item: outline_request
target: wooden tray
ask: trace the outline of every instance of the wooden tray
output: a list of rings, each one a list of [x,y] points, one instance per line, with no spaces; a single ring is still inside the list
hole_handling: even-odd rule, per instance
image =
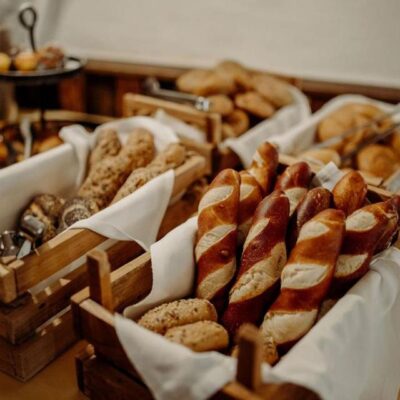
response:
[[[161,109],[186,123],[195,125],[206,134],[207,143],[200,143],[192,140],[181,138],[181,142],[188,148],[195,151],[203,156],[207,161],[207,166],[206,173],[211,175],[212,167],[213,154],[217,146],[221,141],[222,124],[221,120],[221,116],[215,113],[208,113],[197,110],[191,106],[179,104],[173,102],[137,94],[128,93],[123,96],[123,113],[124,117],[128,117],[140,115],[151,116],[159,109]]]
[[[0,369],[21,380],[27,380],[47,364],[76,340],[71,323],[62,323],[64,327],[62,331],[65,338],[65,346],[57,346],[49,335],[44,335],[43,326],[69,306],[69,298],[87,285],[86,272],[86,263],[78,260],[92,249],[109,241],[107,252],[113,269],[117,268],[143,252],[140,246],[134,242],[110,242],[107,238],[92,231],[84,229],[77,229],[61,233],[38,248],[38,252],[6,265],[0,265]],[[206,163],[202,156],[194,155],[175,171],[175,179],[172,197],[182,192],[205,174]],[[159,232],[164,234],[195,213],[200,196],[196,200],[192,195],[188,200],[184,197],[168,208]],[[78,268],[71,273],[33,295],[28,291],[73,262],[78,263]],[[38,350],[42,356],[35,356],[36,362],[32,362],[30,354],[34,354],[38,347],[47,347],[48,351]],[[71,321],[70,312],[67,310],[67,318]],[[43,337],[47,337],[47,342]]]
[[[78,362],[78,380],[81,384],[82,390],[86,391],[94,399],[101,398],[105,400],[116,398],[126,399],[126,387],[132,387],[133,393],[141,398],[144,384],[128,359],[118,339],[114,324],[113,311],[121,312],[126,306],[136,303],[143,298],[150,292],[152,285],[151,256],[146,253],[129,262],[114,272],[110,272],[109,264],[107,255],[98,251],[92,251],[88,258],[89,286],[72,297],[72,305],[76,329],[81,337],[87,340],[94,347],[94,353],[87,357],[80,358]],[[259,360],[255,354],[258,340],[256,334],[248,334],[244,333],[243,341],[247,356],[239,357],[239,363],[236,382],[226,385],[214,398],[236,398],[292,399],[296,398],[307,399],[318,399],[316,395],[305,389],[294,385],[260,385],[259,370]],[[368,195],[374,202],[391,197],[391,193],[381,189],[369,186]],[[282,167],[290,165],[298,161],[292,157],[280,155],[280,163]],[[99,382],[100,371],[109,371],[106,376],[113,377],[104,382]],[[142,398],[151,398],[151,393],[145,391]],[[104,392],[102,397],[97,397],[100,391]],[[106,387],[110,389],[109,395],[106,394]],[[317,168],[312,170],[317,173]]]

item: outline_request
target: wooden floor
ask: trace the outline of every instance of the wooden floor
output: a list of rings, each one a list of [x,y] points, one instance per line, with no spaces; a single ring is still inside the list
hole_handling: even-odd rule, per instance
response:
[[[44,400],[88,400],[85,396],[79,392],[76,384],[75,375],[75,369],[74,358],[76,354],[84,348],[84,343],[82,342],[72,347],[65,353],[36,376],[26,383],[21,383],[1,373],[0,374],[0,396],[1,400],[35,400],[39,399]]]

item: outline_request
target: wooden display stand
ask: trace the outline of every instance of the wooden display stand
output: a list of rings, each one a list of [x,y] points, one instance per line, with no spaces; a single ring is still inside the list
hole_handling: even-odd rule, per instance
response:
[[[128,359],[118,339],[114,323],[113,312],[120,312],[127,306],[135,303],[142,299],[150,292],[152,284],[151,255],[146,253],[129,262],[114,272],[110,272],[109,260],[104,252],[94,251],[88,256],[89,276],[89,286],[72,297],[72,305],[76,329],[80,336],[85,339],[92,345],[85,354],[78,357],[77,362],[78,381],[82,390],[93,399],[111,400],[115,398],[128,399],[129,395],[139,398],[153,398]],[[230,399],[292,399],[296,398],[307,399],[318,399],[316,395],[295,385],[259,385],[258,369],[260,363],[257,356],[257,341],[247,339],[254,334],[247,335],[242,333],[242,348],[246,349],[239,358],[237,381],[227,385],[213,398]],[[373,202],[380,201],[391,197],[391,193],[381,189],[368,186],[368,198]],[[280,169],[299,161],[292,157],[280,155]],[[313,172],[317,172],[318,168],[313,168]]]
[[[6,265],[0,264],[0,370],[9,374],[22,381],[29,379],[61,353],[77,339],[73,326],[69,303],[69,297],[87,285],[86,272],[86,264],[79,259],[89,251],[106,242],[107,238],[90,230],[82,229],[75,229],[63,232],[38,248],[36,252]],[[181,166],[175,170],[175,180],[172,196],[182,193],[193,183],[204,176],[206,167],[205,159],[198,155],[193,155]],[[114,270],[143,252],[137,242],[115,242],[107,250],[111,266]],[[196,211],[197,202],[190,197],[190,205],[177,203],[182,206],[179,211],[176,205],[169,206],[160,230],[164,234],[187,218]],[[33,295],[29,291],[74,262],[78,264],[78,268]]]

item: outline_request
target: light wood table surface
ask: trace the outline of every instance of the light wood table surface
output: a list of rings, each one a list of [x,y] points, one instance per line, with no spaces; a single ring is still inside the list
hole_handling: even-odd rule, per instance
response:
[[[85,346],[85,342],[79,342],[71,348],[37,375],[26,383],[22,383],[0,372],[0,396],[1,400],[35,400],[39,399],[44,400],[87,400],[87,397],[80,393],[76,383],[75,364],[74,359],[76,354],[80,352]]]

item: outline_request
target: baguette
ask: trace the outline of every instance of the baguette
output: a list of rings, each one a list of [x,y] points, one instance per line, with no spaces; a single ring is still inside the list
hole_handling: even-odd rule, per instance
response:
[[[395,194],[390,201],[394,209],[396,215],[391,211],[389,221],[385,228],[385,230],[376,247],[375,253],[382,251],[388,247],[392,244],[394,238],[399,231],[400,213],[400,196]]]
[[[255,178],[250,174],[246,171],[240,171],[240,198],[238,220],[238,244],[241,245],[243,244],[248,234],[254,213],[258,205],[262,199],[262,195],[260,187]]]
[[[250,167],[248,170],[249,173],[254,176],[261,188],[262,192],[264,196],[269,194],[272,190],[274,181],[276,177],[279,160],[279,156],[276,147],[269,143],[265,142],[260,145],[255,153]]]
[[[256,325],[260,323],[267,304],[271,304],[277,292],[277,285],[282,269],[286,262],[286,253],[285,240],[286,230],[289,218],[289,200],[282,191],[275,191],[260,203],[255,212],[252,225],[244,245],[241,264],[236,281],[230,292],[228,306],[221,321],[233,337],[238,329],[243,323],[251,323]]]
[[[261,329],[263,335],[272,337],[280,350],[286,350],[308,332],[316,321],[318,310],[328,291],[332,280],[335,266],[343,240],[344,232],[344,213],[339,210],[328,209],[319,213],[302,227],[295,247],[292,252],[287,263],[283,269],[281,276],[281,290],[278,297],[265,316]]]
[[[224,297],[229,288],[230,283],[236,271],[236,254],[237,232],[240,185],[240,175],[232,169],[225,169],[218,174],[203,197],[199,204],[198,225],[198,239],[195,248],[195,257],[197,265],[196,297],[207,299],[214,303],[219,310],[224,304]]]
[[[89,162],[89,170],[96,164],[105,158],[111,156],[115,156],[118,154],[122,147],[116,131],[112,129],[104,129],[99,133],[96,144],[90,155]]]
[[[335,208],[342,210],[345,214],[347,216],[351,214],[362,206],[365,200],[367,192],[367,185],[360,173],[356,171],[351,171],[346,174],[337,182],[332,191],[334,204]]]
[[[208,321],[199,321],[191,324],[170,328],[165,334],[166,338],[171,341],[185,346],[196,352],[215,351],[220,351],[226,349],[229,344],[229,338],[227,333],[223,326],[215,322],[207,320]]]
[[[278,178],[274,189],[283,190],[288,197],[290,204],[290,216],[293,214],[297,207],[300,202],[306,194],[312,177],[312,173],[309,165],[305,162],[298,162],[286,168],[286,169]]]
[[[202,299],[183,299],[164,304],[152,309],[146,313],[139,319],[138,324],[156,333],[163,334],[172,328],[193,323],[200,321],[217,321],[217,314],[215,308],[209,301]]]
[[[288,249],[292,249],[296,243],[298,235],[302,226],[309,220],[322,211],[330,207],[331,203],[331,193],[326,189],[322,187],[318,187],[310,190],[305,196],[298,206],[291,219],[289,224],[288,235]]]
[[[386,230],[388,226],[392,227],[391,219],[395,220],[397,227],[398,213],[391,199],[386,201],[366,206],[352,213],[346,220],[346,231],[342,249],[336,265],[331,291],[331,296],[336,297],[341,295],[348,289],[369,270],[369,265],[372,257],[381,239],[388,236]]]

